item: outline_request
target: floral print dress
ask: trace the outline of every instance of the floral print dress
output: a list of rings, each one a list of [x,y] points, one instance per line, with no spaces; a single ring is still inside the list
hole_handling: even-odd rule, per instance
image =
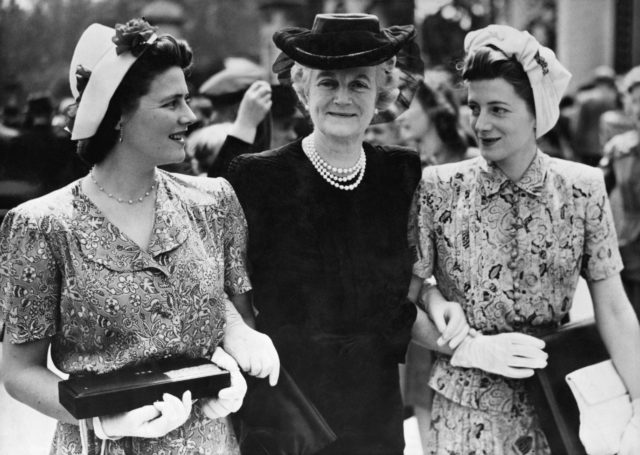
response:
[[[521,179],[515,184],[493,164],[479,158],[455,164],[426,168],[415,196],[410,226],[410,240],[416,248],[417,261],[413,272],[424,279],[434,275],[444,298],[461,303],[471,327],[483,333],[522,332],[536,336],[554,329],[569,311],[579,276],[589,280],[602,280],[617,273],[622,269],[613,222],[601,172],[595,168],[550,157],[539,151]],[[549,454],[549,448],[521,380],[507,378],[482,371],[451,366],[448,356],[440,355],[435,362],[429,385],[437,392],[433,403],[431,441],[427,449],[433,454]]]
[[[246,224],[242,210],[230,185],[225,180],[188,177],[157,171],[158,179],[154,226],[149,248],[145,252],[109,221],[82,191],[79,181],[46,196],[25,203],[8,213],[0,230],[0,333],[4,332],[4,342],[21,343],[50,338],[52,359],[57,368],[68,374],[92,372],[101,373],[119,369],[146,359],[171,355],[210,357],[223,336],[225,324],[225,301],[227,296],[247,292],[251,287],[245,268]],[[238,454],[238,445],[228,419],[208,419],[196,403],[190,418],[183,426],[158,439],[128,438],[108,442],[107,454]],[[51,454],[81,454],[78,425],[58,423]],[[91,443],[96,450],[101,442],[90,433]]]

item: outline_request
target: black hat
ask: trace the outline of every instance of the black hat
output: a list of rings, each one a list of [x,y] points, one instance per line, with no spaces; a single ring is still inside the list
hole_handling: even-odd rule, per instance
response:
[[[307,67],[319,69],[340,69],[364,66],[372,66],[383,62],[396,55],[401,47],[416,36],[414,25],[395,26],[381,30],[378,19],[375,15],[363,14],[317,14],[311,30],[298,27],[288,27],[274,33],[273,39],[277,47],[295,61]]]
[[[396,56],[396,67],[401,70],[400,95],[397,102],[384,112],[374,118],[373,123],[390,121],[407,108],[410,103],[418,82],[422,77],[424,67],[418,46],[414,41],[416,33],[413,25],[395,26],[381,29],[377,16],[368,14],[317,14],[315,18],[312,28],[288,27],[274,33],[273,41],[282,52],[275,61],[272,68],[282,85],[290,85],[290,70],[294,62],[315,69],[331,69],[336,70],[364,66],[372,66],[380,64]]]

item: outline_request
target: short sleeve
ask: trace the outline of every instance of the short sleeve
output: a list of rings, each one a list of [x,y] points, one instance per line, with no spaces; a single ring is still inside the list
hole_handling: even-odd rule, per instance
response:
[[[223,237],[225,277],[225,292],[231,296],[241,294],[251,290],[251,284],[249,279],[246,265],[247,263],[247,223],[242,209],[234,191],[230,184],[224,179],[223,189],[226,213],[225,217]]]
[[[433,191],[433,185],[431,185],[423,178],[415,191],[409,215],[408,239],[414,263],[413,268],[413,274],[423,279],[427,279],[431,277],[433,273],[433,266],[435,258],[435,245],[433,215],[433,211],[430,205],[429,191]]]
[[[603,174],[598,171],[593,174],[589,183],[589,190],[585,208],[585,231],[583,257],[581,268],[581,275],[588,281],[602,280],[620,272],[623,267],[618,248],[618,243],[611,210],[605,187]]]
[[[0,228],[0,340],[5,339],[13,343],[21,343],[48,338],[54,335],[57,329],[59,311],[61,274],[43,230],[42,221],[15,209],[7,214]]]

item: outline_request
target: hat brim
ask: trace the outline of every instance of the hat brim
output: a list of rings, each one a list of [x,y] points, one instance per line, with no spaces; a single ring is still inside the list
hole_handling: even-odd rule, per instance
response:
[[[76,140],[86,139],[94,135],[107,110],[111,99],[117,88],[127,72],[137,59],[129,53],[117,55],[114,46],[98,63],[94,69],[81,98],[77,111],[71,139]]]
[[[395,26],[384,29],[377,33],[363,30],[334,32],[318,34],[308,29],[296,27],[289,27],[278,31],[273,35],[273,40],[277,47],[294,60],[307,67],[318,69],[341,69],[364,66],[371,66],[381,63],[395,55],[402,46],[415,37],[415,29],[412,25],[405,26]]]
[[[138,58],[130,52],[117,53],[116,46],[112,39],[115,33],[115,29],[98,24],[93,24],[86,29],[75,48],[70,67],[69,82],[73,94],[76,100],[79,94],[76,86],[75,75],[77,66],[81,65],[92,73],[89,79],[78,104],[71,137],[72,140],[81,140],[90,138],[95,134],[108,108],[110,101],[125,75]],[[155,32],[146,43],[151,44],[158,38]]]
[[[348,33],[348,32],[324,34],[322,39],[311,38],[309,30],[298,28],[288,28],[274,34],[274,41],[282,51],[276,59],[272,67],[273,72],[277,74],[280,85],[291,86],[291,68],[295,61],[308,68],[334,70],[365,66],[375,66],[396,56],[396,67],[400,72],[399,94],[395,101],[386,109],[377,113],[372,120],[371,124],[391,122],[409,107],[424,73],[424,66],[418,45],[414,42],[415,30],[413,26],[394,26],[381,31],[386,40],[368,32]],[[362,39],[351,42],[346,37],[357,35]],[[327,39],[327,34],[337,40]]]

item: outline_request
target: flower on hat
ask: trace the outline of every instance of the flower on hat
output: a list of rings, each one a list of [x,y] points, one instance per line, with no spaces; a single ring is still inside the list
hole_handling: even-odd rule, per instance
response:
[[[137,18],[129,21],[125,24],[116,24],[115,29],[115,35],[112,39],[113,43],[116,44],[116,53],[119,55],[128,51],[135,57],[140,56],[147,46],[153,42],[158,28],[152,26],[143,18]]]

